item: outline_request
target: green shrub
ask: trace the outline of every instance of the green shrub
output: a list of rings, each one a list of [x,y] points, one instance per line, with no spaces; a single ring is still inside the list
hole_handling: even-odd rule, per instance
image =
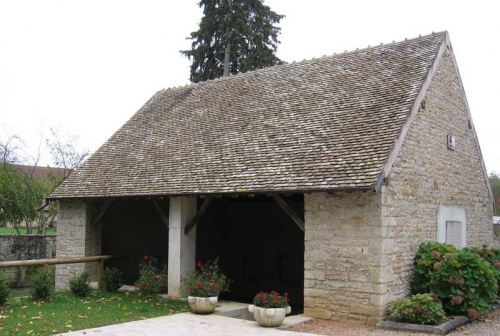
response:
[[[433,243],[422,243],[415,258],[414,271],[414,277],[412,283],[412,288],[415,293],[431,292],[441,299],[445,310],[450,313],[457,314],[468,314],[472,310],[480,312],[484,312],[488,310],[491,303],[497,299],[497,291],[498,285],[497,272],[492,265],[477,255],[467,250],[457,251],[452,245]]]
[[[48,272],[43,268],[39,268],[35,273],[33,277],[33,287],[31,291],[31,296],[33,300],[38,301],[44,301],[49,299],[52,293],[53,289],[53,280]]]
[[[116,268],[106,268],[103,272],[101,276],[101,282],[102,290],[109,292],[117,292],[118,290],[123,284],[122,272],[120,271]]]
[[[431,325],[436,325],[441,323],[446,320],[446,316],[443,310],[442,304],[438,298],[427,293],[425,294],[418,294],[414,295],[410,298],[402,299],[394,301],[390,313],[391,317],[403,322],[408,323]]]
[[[482,245],[484,246],[480,248],[478,247],[471,247],[465,248],[463,249],[476,254],[494,266],[495,262],[500,262],[500,249],[496,249],[488,247],[487,245]]]
[[[84,271],[78,275],[76,275],[70,280],[69,284],[71,292],[75,295],[81,297],[85,297],[89,295],[91,293],[92,289],[88,280],[88,272]]]
[[[0,271],[0,306],[2,306],[7,302],[11,292],[10,288],[10,284],[9,282],[6,278],[4,273]]]
[[[497,276],[497,281],[499,285],[497,294],[500,295],[500,249],[496,249],[490,248],[484,244],[482,248],[475,247],[465,248],[463,249],[466,250],[477,255],[489,263],[495,268]]]
[[[436,260],[447,254],[457,253],[457,249],[453,245],[434,242],[425,242],[420,245],[414,260],[413,275],[411,286],[413,293],[427,293],[432,292],[431,287],[432,270]]]

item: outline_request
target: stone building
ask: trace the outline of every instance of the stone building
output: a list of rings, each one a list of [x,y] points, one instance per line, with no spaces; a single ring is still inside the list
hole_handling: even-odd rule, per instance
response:
[[[372,324],[383,317],[390,301],[408,294],[412,260],[420,242],[432,240],[452,243],[459,247],[493,242],[492,197],[477,138],[448,34],[444,32],[409,40],[306,61],[278,66],[187,86],[159,91],[82,166],[54,191],[50,198],[59,201],[60,217],[57,247],[57,257],[112,254],[114,258],[109,264],[121,268],[131,283],[136,279],[139,259],[144,254],[152,255],[168,265],[170,296],[186,296],[180,277],[195,268],[195,262],[219,257],[221,268],[234,280],[228,299],[247,301],[259,290],[289,291],[293,305],[314,318],[355,321]],[[82,264],[58,266],[56,273],[57,288],[64,288],[72,274],[81,270]]]

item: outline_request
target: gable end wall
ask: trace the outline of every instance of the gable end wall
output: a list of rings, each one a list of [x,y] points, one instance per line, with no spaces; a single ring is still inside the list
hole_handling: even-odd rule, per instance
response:
[[[467,233],[467,246],[476,246],[493,243],[492,212],[492,205],[480,152],[473,129],[469,129],[468,122],[469,117],[465,96],[449,50],[445,50],[421,107],[411,126],[385,185],[382,188],[382,227],[387,230],[388,235],[384,242],[384,250],[391,251],[388,257],[391,265],[389,291],[392,296],[391,300],[408,295],[413,258],[421,241],[437,241],[437,215],[440,204],[464,208],[466,213]],[[447,133],[456,136],[456,150],[447,149]]]

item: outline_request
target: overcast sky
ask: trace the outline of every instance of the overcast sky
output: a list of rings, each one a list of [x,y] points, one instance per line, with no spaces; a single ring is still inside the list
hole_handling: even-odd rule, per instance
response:
[[[190,48],[190,42],[185,39],[191,31],[196,30],[202,14],[196,0],[160,1],[132,1],[18,0],[10,1],[0,0],[0,135],[17,134],[24,139],[29,152],[33,154],[37,152],[39,140],[49,137],[49,127],[59,127],[79,136],[82,146],[94,151],[125,122],[158,90],[189,83],[189,61],[180,55],[179,50]],[[281,24],[282,34],[277,56],[288,62],[306,59],[404,39],[448,29],[457,60],[488,171],[500,171],[499,129],[500,63],[500,1],[446,1],[442,0],[420,1],[290,0],[265,0],[276,13],[287,15]],[[50,156],[44,151],[41,164],[51,164]]]

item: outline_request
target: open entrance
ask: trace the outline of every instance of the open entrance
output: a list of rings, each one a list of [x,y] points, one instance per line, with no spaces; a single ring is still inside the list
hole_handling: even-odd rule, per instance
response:
[[[103,218],[102,235],[102,253],[112,255],[113,259],[106,261],[106,267],[116,267],[123,272],[124,280],[127,285],[132,285],[137,281],[139,274],[139,265],[144,255],[155,257],[161,266],[166,265],[168,258],[168,230],[165,224],[162,220],[152,200],[144,199],[123,199],[112,202]],[[157,203],[168,219],[168,200],[164,200]]]
[[[219,257],[221,270],[233,281],[230,293],[221,297],[225,299],[242,302],[251,302],[255,294],[261,291],[277,290],[281,293],[285,292],[289,294],[291,304],[294,312],[302,312],[303,306],[304,271],[304,233],[272,197],[262,195],[253,197],[241,196],[235,198],[227,197],[214,199],[197,227],[197,246],[196,250],[197,260],[204,262]],[[285,197],[286,202],[303,221],[304,215],[303,194]]]

